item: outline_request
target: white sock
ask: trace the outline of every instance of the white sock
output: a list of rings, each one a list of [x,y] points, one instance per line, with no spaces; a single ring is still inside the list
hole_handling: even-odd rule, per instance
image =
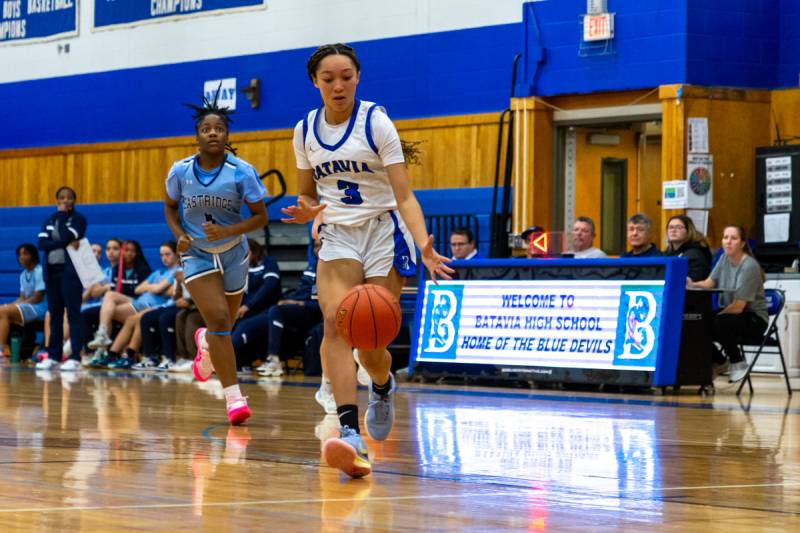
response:
[[[230,386],[223,389],[227,404],[229,405],[235,402],[243,399],[240,389],[239,384],[234,385]]]
[[[107,337],[107,333],[106,328],[102,325],[100,325],[97,330],[97,334]]]

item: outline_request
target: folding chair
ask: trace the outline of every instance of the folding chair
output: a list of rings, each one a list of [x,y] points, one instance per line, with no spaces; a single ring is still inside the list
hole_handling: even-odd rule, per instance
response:
[[[750,354],[754,354],[754,358],[750,363],[746,374],[736,392],[737,396],[741,393],[746,381],[752,395],[753,392],[750,376],[760,356],[766,348],[772,349],[779,356],[782,367],[782,371],[787,387],[788,395],[791,397],[792,393],[784,356],[780,342],[779,334],[777,323],[785,304],[785,294],[783,290],[777,289],[765,289],[765,295],[768,305],[769,320],[767,329],[760,344],[756,350],[745,350],[745,346],[739,347],[742,351],[743,355]]]

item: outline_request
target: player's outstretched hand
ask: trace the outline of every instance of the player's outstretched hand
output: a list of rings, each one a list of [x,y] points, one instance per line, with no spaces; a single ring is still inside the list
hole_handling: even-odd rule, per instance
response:
[[[300,196],[296,205],[291,206],[281,209],[282,212],[290,218],[282,218],[281,221],[287,223],[291,223],[304,224],[314,219],[321,211],[325,209],[326,204],[312,205],[306,201]]]
[[[423,263],[430,272],[432,280],[436,283],[437,276],[443,279],[452,279],[452,275],[455,271],[446,264],[452,260],[437,253],[433,247],[433,235],[429,235],[428,239],[421,251],[421,255]]]

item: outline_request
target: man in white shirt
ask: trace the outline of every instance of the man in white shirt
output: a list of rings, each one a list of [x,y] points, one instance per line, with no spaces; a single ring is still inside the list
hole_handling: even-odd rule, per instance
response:
[[[606,253],[597,248],[593,247],[593,241],[596,235],[594,222],[590,217],[582,216],[575,220],[572,230],[572,241],[574,258],[603,258],[607,257]]]

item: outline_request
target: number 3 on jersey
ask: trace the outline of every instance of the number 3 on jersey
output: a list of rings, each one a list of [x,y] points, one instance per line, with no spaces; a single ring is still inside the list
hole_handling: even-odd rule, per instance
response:
[[[337,185],[339,190],[344,190],[344,196],[342,199],[342,203],[349,205],[359,205],[363,203],[363,199],[358,189],[358,183],[349,182],[344,180],[338,180]]]

